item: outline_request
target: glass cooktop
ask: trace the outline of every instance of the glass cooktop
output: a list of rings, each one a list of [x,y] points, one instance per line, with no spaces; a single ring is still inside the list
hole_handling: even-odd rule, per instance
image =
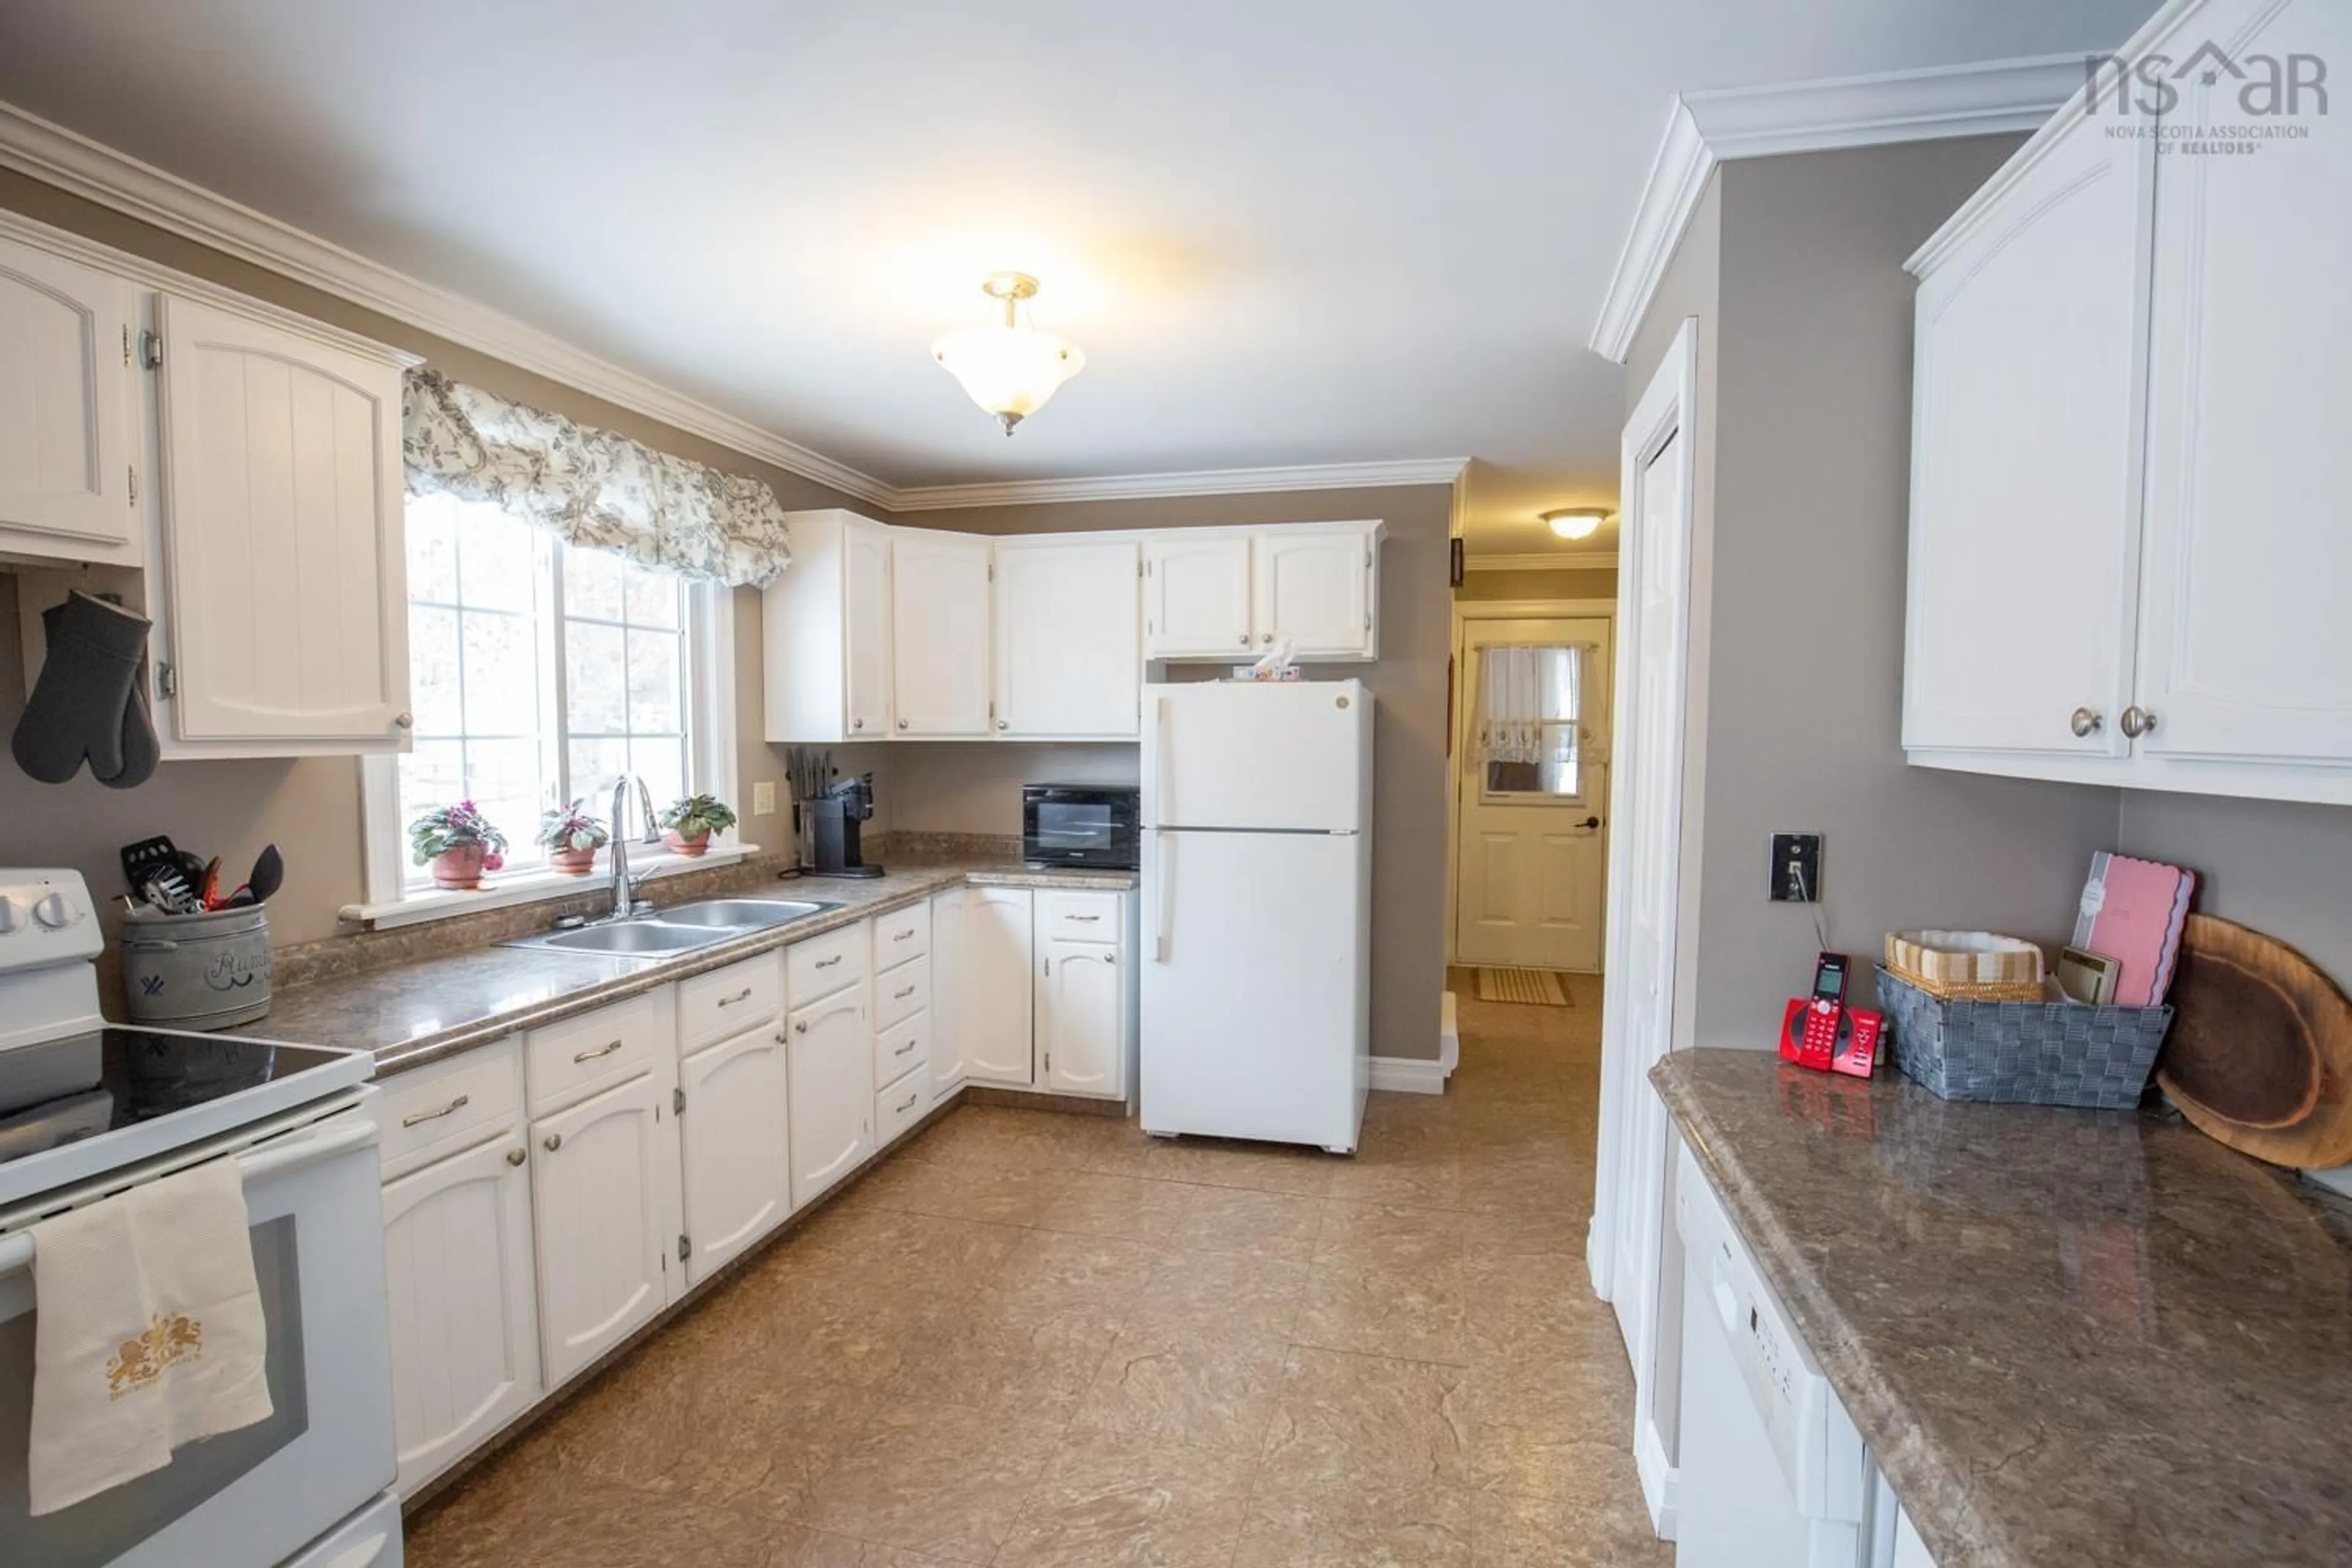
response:
[[[347,1052],[238,1037],[110,1026],[50,1041],[0,1049],[0,1166],[68,1144],[213,1103],[347,1058]]]

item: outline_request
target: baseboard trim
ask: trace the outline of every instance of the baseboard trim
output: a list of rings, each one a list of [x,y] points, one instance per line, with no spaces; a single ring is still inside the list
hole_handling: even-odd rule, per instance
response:
[[[1654,1424],[1643,1423],[1636,1435],[1635,1456],[1644,1502],[1658,1539],[1670,1541],[1677,1539],[1679,1470],[1665,1458],[1662,1441]]]
[[[1435,1059],[1371,1057],[1370,1084],[1373,1089],[1395,1092],[1442,1095],[1459,1061],[1460,1049],[1454,993],[1448,992],[1443,994],[1439,1056]]]

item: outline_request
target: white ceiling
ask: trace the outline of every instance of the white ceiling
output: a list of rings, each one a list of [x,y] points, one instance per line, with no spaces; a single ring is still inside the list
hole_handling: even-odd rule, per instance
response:
[[[8,0],[0,8],[0,98],[381,262],[509,312],[575,344],[897,486],[1470,456],[1472,548],[1514,553],[1554,546],[1532,514],[1549,506],[1613,501],[1622,371],[1584,347],[1675,93],[2114,46],[2155,0],[1543,0],[1435,6],[1422,0],[1190,0],[1190,4],[802,0],[442,0],[289,5],[282,0]],[[1036,320],[1085,347],[1087,369],[1009,440],[928,357],[935,335],[982,319],[981,276],[1007,266],[1043,279]]]

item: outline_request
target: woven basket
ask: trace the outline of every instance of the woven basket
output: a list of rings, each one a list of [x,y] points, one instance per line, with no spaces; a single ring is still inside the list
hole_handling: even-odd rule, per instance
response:
[[[1942,1099],[2126,1110],[2139,1103],[2173,1015],[2170,1006],[2132,1007],[2063,1002],[1989,1001],[1937,998],[1881,965],[1876,973],[1876,991],[1896,1069]]]
[[[2042,949],[2031,942],[1990,931],[1924,930],[1891,932],[1885,937],[1883,962],[1889,967],[1937,995],[2040,1001],[2045,963]]]
[[[1916,973],[1900,965],[1890,963],[1881,966],[1903,982],[1940,1000],[2005,1001],[2037,1003],[2044,1000],[2045,986],[2042,981],[1997,983],[1938,982]]]

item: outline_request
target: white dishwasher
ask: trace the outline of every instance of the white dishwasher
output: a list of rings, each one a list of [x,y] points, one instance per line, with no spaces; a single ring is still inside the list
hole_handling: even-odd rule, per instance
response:
[[[1877,1531],[1866,1527],[1865,1514],[1878,1512],[1877,1479],[1856,1429],[1769,1288],[1687,1146],[1678,1142],[1675,1206],[1685,1258],[1677,1543],[1677,1568],[1868,1568]]]

